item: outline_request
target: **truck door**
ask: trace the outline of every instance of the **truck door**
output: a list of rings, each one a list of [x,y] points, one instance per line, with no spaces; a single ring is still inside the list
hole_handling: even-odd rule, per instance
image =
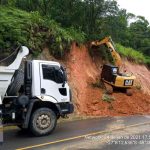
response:
[[[42,64],[41,62],[40,67],[41,83],[41,95],[49,96],[54,98],[58,102],[65,102],[69,99],[67,98],[68,92],[67,84],[64,85],[64,87],[62,86],[64,81],[63,74],[64,73],[62,69],[59,66],[47,64]]]

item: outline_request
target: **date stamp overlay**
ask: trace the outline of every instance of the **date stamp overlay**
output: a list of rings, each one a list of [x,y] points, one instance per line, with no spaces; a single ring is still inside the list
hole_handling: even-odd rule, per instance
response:
[[[90,136],[86,136],[85,138],[86,140],[99,141],[103,140],[104,141],[109,145],[143,145],[147,144],[150,145],[150,135],[148,134],[137,134],[133,135],[115,135],[117,136],[113,135],[106,135]]]

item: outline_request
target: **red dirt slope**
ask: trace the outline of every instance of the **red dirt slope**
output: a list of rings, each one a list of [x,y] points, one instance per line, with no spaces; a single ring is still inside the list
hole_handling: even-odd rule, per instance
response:
[[[80,48],[76,46],[75,42],[72,46],[72,48],[69,55],[68,56],[67,64],[67,68],[69,68],[70,72],[69,80],[73,90],[73,94],[75,99],[76,99],[76,104],[77,110],[81,113],[87,113],[92,111],[89,105],[94,102],[94,99],[99,98],[101,93],[99,89],[96,90],[91,87],[90,84],[91,83],[96,81],[96,79],[99,75],[99,71],[89,55],[88,51],[85,47],[85,46],[80,47]]]
[[[125,61],[125,65],[128,71],[131,72],[137,77],[138,81],[137,81],[141,86],[143,92],[150,95],[150,71],[145,67],[147,66],[135,64],[134,63],[130,63],[127,61]]]
[[[141,91],[139,90],[135,90],[133,96],[131,97],[126,96],[126,94],[122,93],[114,93],[113,96],[115,100],[110,103],[102,101],[103,90],[99,88],[94,88],[91,84],[96,82],[96,79],[98,79],[100,72],[99,66],[101,66],[102,65],[98,59],[98,57],[91,58],[88,51],[86,47],[84,46],[79,47],[74,43],[69,54],[67,54],[67,58],[65,61],[65,63],[68,69],[69,81],[73,91],[73,95],[76,108],[76,112],[83,115],[88,115],[109,116],[121,115],[140,114],[149,114],[150,112],[150,96],[145,94]],[[128,69],[131,70],[137,74],[143,85],[143,88],[145,92],[150,91],[150,72],[141,66],[139,65],[134,65],[128,62],[127,63]]]

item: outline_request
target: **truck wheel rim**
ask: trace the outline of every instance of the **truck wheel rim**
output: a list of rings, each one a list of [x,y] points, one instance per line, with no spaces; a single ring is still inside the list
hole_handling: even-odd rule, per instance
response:
[[[46,114],[41,114],[43,115],[38,116],[36,123],[36,124],[38,128],[44,130],[42,129],[47,129],[50,125],[51,121],[50,116]]]

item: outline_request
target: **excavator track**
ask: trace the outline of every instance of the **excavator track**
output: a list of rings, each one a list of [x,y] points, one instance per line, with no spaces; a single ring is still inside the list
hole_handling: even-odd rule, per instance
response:
[[[105,82],[103,82],[105,90],[106,90],[106,94],[113,94],[113,87],[109,84]]]
[[[126,95],[128,96],[132,96],[133,95],[133,91],[130,87],[129,89],[126,89]]]

